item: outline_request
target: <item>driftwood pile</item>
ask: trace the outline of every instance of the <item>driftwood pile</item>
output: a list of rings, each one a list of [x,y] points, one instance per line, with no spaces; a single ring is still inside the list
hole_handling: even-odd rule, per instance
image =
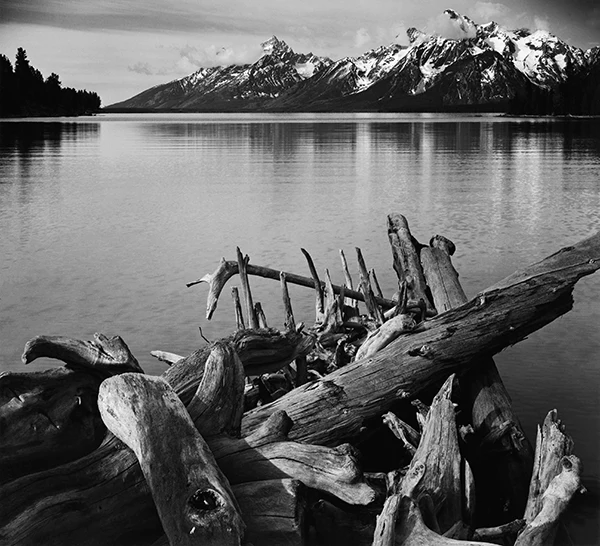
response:
[[[412,236],[403,215],[389,215],[387,228],[400,290],[387,300],[358,248],[359,290],[354,290],[346,259],[341,252],[345,286],[333,286],[328,270],[322,282],[310,256],[305,250],[310,278],[253,265],[238,249],[237,261],[222,261],[215,272],[189,284],[209,283],[207,318],[213,316],[221,290],[232,276],[239,275],[241,290],[232,289],[238,331],[185,357],[157,350],[152,354],[172,365],[159,377],[146,376],[122,339],[98,335],[92,342],[44,336],[28,341],[22,358],[25,363],[44,356],[64,361],[64,367],[35,373],[3,372],[0,377],[0,543],[9,545],[202,544],[304,545],[308,544],[405,545],[500,544],[533,545],[552,544],[560,516],[580,485],[581,463],[572,453],[573,443],[553,410],[547,413],[533,449],[522,429],[491,356],[571,310],[574,283],[600,268],[600,233],[514,274],[468,301],[451,261],[455,245],[439,235],[423,246]],[[268,327],[262,307],[251,298],[249,274],[280,281],[286,315],[282,332]],[[316,322],[311,328],[295,322],[288,290],[288,282],[316,289]],[[364,302],[367,312],[362,315],[358,302]]]

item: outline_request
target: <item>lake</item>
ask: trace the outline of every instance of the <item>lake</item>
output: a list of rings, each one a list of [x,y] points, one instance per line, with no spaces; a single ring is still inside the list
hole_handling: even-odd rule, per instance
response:
[[[235,259],[237,245],[253,264],[309,275],[301,250],[308,249],[321,273],[328,267],[335,283],[343,284],[339,248],[354,265],[355,247],[361,247],[369,268],[374,268],[387,298],[397,289],[386,230],[386,214],[396,212],[406,215],[414,236],[424,244],[436,233],[452,239],[458,248],[453,259],[467,295],[472,296],[510,273],[600,230],[600,125],[597,119],[514,119],[490,116],[386,115],[181,115],[102,115],[86,118],[0,122],[0,370],[23,370],[19,357],[27,340],[42,333],[88,339],[96,332],[122,336],[147,372],[160,374],[166,367],[151,357],[149,351],[159,349],[186,355],[209,340],[229,335],[235,324],[228,283],[212,321],[205,320],[207,285],[186,288],[186,284],[215,269],[221,257]],[[600,542],[600,272],[577,283],[574,310],[495,358],[529,438],[535,442],[535,428],[554,407],[575,441],[575,452],[584,462],[584,482],[589,492],[575,500],[576,509],[567,518],[566,544],[596,544]],[[283,313],[278,282],[251,278],[255,301],[261,301],[270,325],[282,327]],[[297,320],[314,320],[314,298],[309,290],[294,286],[290,292]],[[50,360],[29,365],[32,371],[54,365]]]

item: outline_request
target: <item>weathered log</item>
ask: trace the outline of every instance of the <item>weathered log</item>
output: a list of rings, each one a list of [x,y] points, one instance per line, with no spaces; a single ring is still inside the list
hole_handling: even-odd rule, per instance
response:
[[[219,468],[209,448],[195,427],[182,402],[164,379],[136,374],[125,374],[105,380],[101,385],[98,398],[100,412],[107,427],[135,453],[152,494],[164,530],[172,545],[241,545],[245,527],[237,503],[227,480]]]
[[[436,509],[435,516],[441,535],[465,518],[470,519],[468,510],[473,501],[465,497],[466,492],[463,480],[465,474],[462,467],[462,458],[459,447],[454,404],[451,399],[455,378],[452,374],[440,389],[432,402],[418,448],[410,464],[408,475],[414,470],[423,466],[425,470],[417,485],[413,489],[411,496],[418,502],[425,495],[431,498]]]
[[[121,338],[117,336],[110,338],[102,334],[96,333],[93,341],[84,341],[58,336],[38,336],[27,342],[21,359],[23,363],[27,364],[38,358],[44,357],[61,360],[68,366],[75,367],[79,366],[97,372],[105,377],[126,372],[144,372],[137,361]]]
[[[131,535],[139,536],[141,542],[161,533],[157,515],[144,479],[134,454],[113,436],[109,435],[98,449],[82,458],[57,468],[20,478],[0,487],[0,497],[7,502],[0,503],[0,542],[22,546],[27,545],[76,543],[80,545],[117,544],[136,544]],[[285,440],[285,434],[291,423],[284,413],[274,417],[256,434],[242,440],[222,440],[233,449],[239,448],[240,455],[258,461],[252,476],[253,482],[277,478],[302,478],[310,474],[310,467],[315,466],[320,470],[310,477],[310,486],[323,487],[334,494],[338,492],[354,502],[371,502],[373,493],[363,481],[353,453],[343,448],[326,452],[317,445],[315,451],[308,451],[288,441],[280,454],[276,442]],[[166,371],[164,375],[183,401],[189,404],[203,376],[210,349],[203,349],[187,357]],[[233,456],[217,442],[222,436],[206,436],[213,453],[220,449],[218,459],[227,458],[231,468],[239,468]],[[259,454],[248,453],[254,442],[261,442],[262,454],[268,453],[280,458],[274,464],[267,464]],[[211,423],[205,423],[208,413],[196,422],[201,434]],[[342,465],[340,469],[327,468],[327,461]],[[246,352],[245,357],[252,359],[252,355]]]
[[[540,546],[553,544],[560,515],[564,512],[570,501],[575,494],[584,490],[580,478],[582,467],[580,460],[572,454],[573,441],[565,432],[564,427],[558,418],[556,410],[552,410],[548,414],[542,426],[538,428],[534,464],[525,516],[527,524],[522,533],[518,536],[515,546]]]
[[[190,287],[202,283],[209,283],[209,292],[207,298],[207,309],[206,318],[210,320],[217,306],[218,298],[223,288],[229,279],[239,272],[238,264],[234,261],[227,261],[223,257],[217,268],[213,273],[207,274],[200,279],[187,283],[186,286]],[[253,275],[276,280],[280,280],[281,271],[265,267],[247,264],[246,269],[248,275]],[[310,288],[314,288],[314,280],[311,278],[287,272],[285,272],[286,278],[288,283]],[[358,291],[345,288],[345,296],[360,301],[364,301],[364,297],[362,293]],[[385,299],[376,298],[376,303],[386,309],[392,308],[397,304],[394,301]],[[334,293],[339,294],[343,287],[338,285],[333,285]],[[321,281],[319,286],[324,287],[324,282]]]
[[[23,352],[22,361],[27,364],[38,358],[44,357],[62,360],[66,365],[59,369],[30,373],[3,372],[0,377],[0,482],[4,482],[29,473],[52,467],[83,456],[99,446],[106,431],[98,413],[96,401],[99,386],[104,377],[125,372],[143,372],[137,361],[120,337],[109,338],[101,334],[95,334],[92,341],[74,340],[60,336],[39,336],[28,341]]]
[[[0,373],[0,483],[28,474],[57,466],[79,458],[90,452],[100,445],[106,431],[97,409],[96,401],[101,378],[85,369],[74,370],[62,367],[33,373],[5,372]]]
[[[437,234],[430,240],[430,246],[421,248],[420,256],[424,277],[432,295],[433,303],[439,314],[463,304],[468,300],[459,281],[457,272],[453,266],[450,258],[454,252],[455,246],[451,241]]]
[[[388,236],[392,251],[393,261],[393,265],[398,277],[399,282],[407,281],[408,299],[415,306],[421,299],[425,302],[428,316],[435,315],[435,311],[427,295],[426,284],[420,264],[418,250],[421,246],[414,238],[411,233],[406,218],[399,214],[391,214],[387,216],[388,228]]]
[[[478,504],[476,520],[481,525],[505,523],[523,515],[527,496],[527,485],[530,480],[533,457],[533,450],[512,408],[512,402],[492,358],[482,356],[478,365],[467,371],[460,379],[462,398],[461,408],[470,415],[475,435],[479,440],[472,462],[476,478]],[[424,274],[433,297],[434,304],[440,313],[462,305],[468,301],[451,260],[455,247],[452,241],[438,235],[431,239],[430,246],[421,249],[421,260]]]
[[[399,394],[412,398],[427,388],[442,382],[450,373],[476,365],[481,354],[495,354],[505,347],[516,343],[572,308],[572,290],[577,280],[600,269],[600,233],[566,249],[513,277],[514,282],[507,282],[495,289],[489,289],[462,306],[427,321],[410,334],[401,336],[371,358],[356,361],[332,373],[323,379],[296,389],[273,403],[247,412],[242,423],[242,430],[247,433],[253,430],[272,413],[284,409],[295,423],[291,438],[333,446],[358,434],[365,420],[387,412]]]
[[[291,476],[310,487],[328,492],[350,504],[368,504],[375,499],[375,491],[365,483],[359,467],[356,451],[350,445],[342,445],[332,449],[320,446],[286,441],[292,423],[284,412],[279,412],[270,416],[253,434],[241,439],[234,439],[224,436],[211,440],[211,448],[221,467],[232,484],[256,481],[258,475],[263,479],[278,479]]]
[[[307,503],[305,487],[299,481],[288,479],[246,483],[232,486],[232,490],[239,505],[243,518],[246,523],[245,544],[250,544],[254,546],[304,546],[306,542],[306,507]],[[170,546],[167,537],[163,536],[157,541],[151,546]]]
[[[243,365],[232,344],[224,342],[217,342],[212,345],[210,353],[206,361],[203,376],[194,395],[187,407],[187,412],[192,416],[195,425],[204,437],[225,433],[235,436],[239,435],[243,411],[245,379]]]

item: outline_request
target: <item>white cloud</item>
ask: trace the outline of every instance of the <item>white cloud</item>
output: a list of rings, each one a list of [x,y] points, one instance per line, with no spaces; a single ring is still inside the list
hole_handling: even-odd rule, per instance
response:
[[[187,45],[179,49],[180,58],[177,63],[178,67],[182,70],[190,69],[193,71],[201,67],[225,66],[235,64],[248,64],[257,61],[263,53],[262,47],[258,44],[250,47],[245,45],[234,48],[224,47],[220,47],[213,45],[203,48],[198,48],[193,46]]]
[[[533,19],[533,26],[535,30],[539,30],[550,31],[550,23],[548,19],[544,17],[539,16],[535,15]]]
[[[442,13],[430,21],[427,26],[428,32],[434,34],[450,39],[457,40],[472,38],[476,37],[476,30],[475,26],[462,19],[462,17],[456,18],[451,18],[447,13]]]
[[[370,34],[366,28],[361,28],[357,30],[355,35],[354,46],[357,48],[363,48],[367,44],[369,44],[372,40]]]
[[[154,73],[152,69],[149,64],[150,63],[144,62],[138,62],[134,64],[127,67],[128,71],[134,72],[140,74],[149,75],[153,75]]]

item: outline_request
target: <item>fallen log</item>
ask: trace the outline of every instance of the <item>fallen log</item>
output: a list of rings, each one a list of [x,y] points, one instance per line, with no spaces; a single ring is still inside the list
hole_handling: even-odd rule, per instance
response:
[[[241,545],[245,526],[241,517],[239,507],[227,480],[217,465],[212,453],[195,427],[183,404],[165,380],[159,377],[149,377],[138,374],[126,374],[103,381],[98,398],[100,412],[107,427],[135,453],[152,494],[164,531],[172,545]]]
[[[544,260],[490,289],[485,291],[467,303],[425,322],[412,332],[401,336],[372,357],[354,362],[313,383],[297,388],[271,404],[254,409],[246,414],[242,423],[242,432],[249,433],[275,411],[285,410],[296,424],[289,435],[294,439],[326,445],[334,445],[358,435],[365,420],[383,414],[399,396],[413,398],[425,389],[442,382],[450,373],[475,366],[482,354],[492,355],[513,344],[572,309],[572,290],[577,280],[600,269],[600,233]]]

